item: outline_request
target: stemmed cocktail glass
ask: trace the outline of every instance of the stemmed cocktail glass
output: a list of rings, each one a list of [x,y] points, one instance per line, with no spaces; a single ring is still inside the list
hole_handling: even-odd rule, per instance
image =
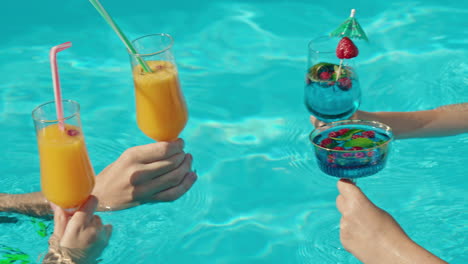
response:
[[[149,137],[157,141],[171,141],[177,139],[180,133],[186,125],[188,118],[188,113],[185,101],[180,86],[177,67],[173,54],[171,50],[174,42],[172,37],[167,34],[153,34],[140,37],[133,41],[134,47],[138,50],[139,54],[130,54],[135,91],[137,123],[141,131]],[[142,61],[146,64],[143,67]]]

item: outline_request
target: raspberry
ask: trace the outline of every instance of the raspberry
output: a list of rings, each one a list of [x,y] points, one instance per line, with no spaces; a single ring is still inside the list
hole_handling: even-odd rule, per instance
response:
[[[345,134],[350,130],[346,128],[343,129],[341,129],[337,131],[340,135],[344,135]]]
[[[358,135],[356,134],[352,136],[352,139],[363,138],[363,136],[362,135]]]
[[[333,150],[344,150],[344,148],[339,146],[335,147],[334,146]]]
[[[333,140],[330,138],[326,138],[322,140],[320,144],[321,147],[326,147],[328,145],[333,143]]]
[[[359,52],[358,49],[352,41],[347,37],[345,37],[340,40],[336,49],[336,56],[340,59],[349,59],[353,58],[357,56]]]
[[[78,130],[73,129],[69,129],[68,131],[67,129],[67,134],[70,136],[76,136],[80,134]]]
[[[367,155],[365,153],[361,152],[357,152],[356,154],[355,152],[355,157],[358,158],[363,158]]]
[[[364,148],[356,146],[354,147],[352,147],[351,150],[361,150]]]
[[[352,87],[352,82],[350,78],[346,77],[342,78],[341,77],[338,81],[338,87],[343,90],[346,91],[350,90]]]
[[[375,132],[373,131],[364,131],[363,133],[362,131],[362,135],[365,137],[370,138],[374,138],[375,136]]]
[[[319,78],[322,80],[329,80],[331,76],[331,74],[329,72],[325,71],[323,73],[322,71],[319,75]]]
[[[330,132],[328,135],[328,137],[332,138],[336,138],[340,136],[341,135],[337,132],[339,131],[333,131],[335,132]]]
[[[351,157],[354,155],[352,153],[346,152],[347,153],[343,153],[342,156],[344,158]]]

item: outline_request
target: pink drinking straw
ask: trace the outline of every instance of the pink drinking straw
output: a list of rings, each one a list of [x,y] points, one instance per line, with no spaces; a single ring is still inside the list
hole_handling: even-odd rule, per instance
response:
[[[59,122],[59,127],[63,132],[64,128],[64,122],[63,109],[61,91],[59,76],[58,72],[57,57],[57,53],[66,49],[72,46],[72,42],[65,42],[65,43],[52,47],[50,51],[50,59],[52,75],[52,79],[54,88],[54,95],[56,106],[56,110],[57,118]]]

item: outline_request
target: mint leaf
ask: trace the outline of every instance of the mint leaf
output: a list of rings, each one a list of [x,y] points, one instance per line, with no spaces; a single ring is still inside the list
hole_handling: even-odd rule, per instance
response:
[[[361,129],[350,129],[350,130],[346,132],[346,133],[342,135],[338,138],[332,138],[331,136],[332,139],[340,141],[350,140],[354,134],[355,134],[365,131]]]
[[[325,148],[330,149],[332,149],[338,145],[336,142],[333,142],[325,146]]]
[[[357,147],[368,148],[373,147],[375,146],[375,142],[372,140],[368,138],[357,138],[349,141],[344,144],[344,147]]]
[[[383,140],[381,140],[377,142],[374,142],[379,146],[385,143],[387,141]]]

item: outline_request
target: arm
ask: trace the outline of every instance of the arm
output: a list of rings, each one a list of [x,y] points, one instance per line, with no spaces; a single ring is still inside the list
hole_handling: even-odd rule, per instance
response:
[[[161,142],[128,148],[120,157],[101,172],[96,178],[96,184],[92,193],[99,199],[98,211],[107,211],[120,210],[146,203],[167,202],[173,201],[184,195],[191,187],[198,177],[195,173],[191,172],[192,156],[183,151],[183,140],[178,140],[173,142]],[[0,194],[0,212],[13,212],[36,216],[47,216],[52,213],[45,197],[39,192],[23,194]]]
[[[383,123],[391,127],[394,135],[398,139],[424,137],[428,137],[449,136],[464,133],[468,133],[468,103],[462,103],[443,106],[432,110],[401,112],[375,112],[357,111],[350,119],[371,120]],[[324,123],[311,116],[311,121],[314,126],[322,126]]]
[[[431,253],[409,238],[404,231],[392,216],[372,203],[362,192],[359,188],[350,182],[345,180],[340,180],[338,183],[339,194],[336,200],[337,207],[342,216],[340,223],[340,239],[345,249],[351,253],[365,264],[421,263],[428,264],[448,264],[446,262]]]
[[[405,112],[370,112],[358,111],[353,119],[373,120],[381,122],[390,126],[391,127],[396,138],[434,137],[441,136],[449,136],[468,132],[468,103],[443,106],[432,110]]]
[[[38,217],[49,216],[52,212],[48,202],[42,194],[41,192],[33,192],[35,193],[17,194],[10,194],[0,193],[0,212],[12,212],[24,214]]]

